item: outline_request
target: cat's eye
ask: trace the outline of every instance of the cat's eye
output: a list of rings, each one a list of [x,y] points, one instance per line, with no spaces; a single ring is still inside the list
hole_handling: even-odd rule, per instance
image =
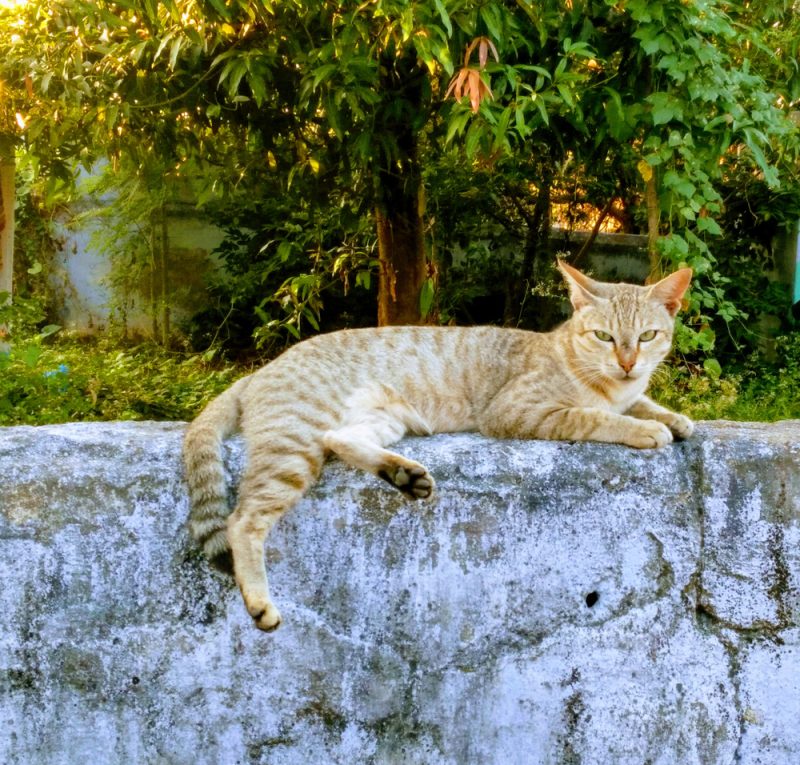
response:
[[[599,330],[595,330],[595,334],[597,338],[604,342],[613,342],[613,337],[609,333]]]
[[[655,330],[648,330],[641,334],[639,338],[639,342],[648,342],[652,340],[656,337],[657,331]]]

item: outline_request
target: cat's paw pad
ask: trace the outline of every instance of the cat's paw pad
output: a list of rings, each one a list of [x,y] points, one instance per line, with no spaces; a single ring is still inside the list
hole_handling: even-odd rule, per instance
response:
[[[676,439],[683,440],[687,439],[694,433],[694,423],[688,418],[683,415],[675,413],[667,424],[673,435]]]
[[[389,483],[412,499],[425,499],[430,497],[435,487],[435,482],[425,467],[417,463],[410,462],[402,465],[391,465],[377,472],[378,476]]]
[[[247,609],[254,621],[256,626],[260,629],[267,632],[271,632],[275,630],[280,626],[282,619],[280,612],[271,602],[258,605],[255,604],[247,605]]]
[[[652,420],[645,420],[640,423],[635,434],[633,434],[628,444],[640,449],[658,448],[662,447],[674,441],[672,433],[668,427],[662,423]]]

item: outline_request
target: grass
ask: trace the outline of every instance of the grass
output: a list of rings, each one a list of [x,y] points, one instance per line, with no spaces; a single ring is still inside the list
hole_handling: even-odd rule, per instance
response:
[[[9,352],[0,355],[0,425],[47,424],[71,421],[110,420],[185,420],[193,418],[204,404],[250,370],[229,364],[215,363],[205,355],[173,353],[153,344],[124,348],[104,340],[44,339],[38,337],[18,344]]]

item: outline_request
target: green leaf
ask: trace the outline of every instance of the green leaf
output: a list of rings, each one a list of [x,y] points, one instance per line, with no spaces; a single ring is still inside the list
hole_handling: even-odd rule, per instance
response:
[[[560,83],[556,83],[556,88],[558,91],[564,104],[570,109],[574,108],[575,103],[571,92],[568,87]]]
[[[178,37],[173,42],[170,50],[169,63],[169,69],[174,72],[176,65],[178,56],[180,52],[182,46],[183,40]]]
[[[333,73],[337,71],[339,65],[330,63],[332,64],[326,64],[314,70],[314,74],[312,82],[312,89],[316,90],[320,83],[325,80],[330,78]]]
[[[231,14],[229,10],[226,6],[223,0],[209,0],[211,5],[224,20],[229,21],[231,18]]]
[[[44,327],[39,331],[38,336],[41,339],[43,339],[59,332],[62,328],[60,325],[50,324]]]
[[[480,16],[484,23],[490,35],[493,39],[498,41],[503,39],[502,28],[502,19],[500,15],[500,10],[498,6],[493,4],[483,4],[480,8]]]
[[[403,11],[400,18],[400,23],[404,41],[410,39],[414,30],[414,10],[412,6],[408,6]]]
[[[476,153],[484,133],[482,125],[477,122],[472,122],[467,132],[465,143],[465,150],[468,157],[474,157]]]
[[[451,111],[446,134],[446,143],[448,143],[457,135],[462,135],[471,116],[471,112],[467,108],[460,107]]]
[[[246,73],[246,63],[241,59],[233,59],[227,63],[220,74],[219,83],[221,86],[226,79],[228,80],[228,92],[234,97],[237,93],[238,87],[241,80]]]
[[[746,139],[746,144],[759,168],[764,174],[764,179],[768,186],[775,188],[778,184],[778,174],[776,168],[770,164],[761,148],[761,144],[767,145],[766,137],[760,131],[746,127],[743,132]]]
[[[174,32],[167,32],[161,40],[159,45],[153,57],[153,61],[157,60],[170,42],[174,36]]]
[[[371,272],[367,270],[363,270],[356,273],[356,286],[360,286],[369,291],[371,284]]]
[[[654,125],[666,124],[674,119],[679,120],[683,120],[683,108],[680,102],[674,97],[669,94],[659,92],[648,96],[646,100],[652,105],[652,110],[651,114]]]
[[[721,376],[722,372],[721,366],[718,360],[714,358],[706,358],[703,363],[703,368],[710,377],[715,380]]]
[[[293,246],[291,241],[287,240],[282,240],[278,245],[276,250],[276,254],[279,260],[283,262],[286,262],[292,254]]]
[[[542,121],[545,125],[549,125],[549,115],[544,98],[535,94],[531,97],[531,101],[537,108],[540,114]]]
[[[446,9],[442,0],[434,0],[434,3],[440,15],[442,22],[445,27],[447,31],[448,35],[452,37],[453,31],[453,27]]]
[[[517,132],[522,139],[525,139],[531,133],[531,129],[526,125],[524,111],[520,108],[516,108],[514,112],[515,122],[515,127]]]
[[[723,232],[720,226],[714,218],[705,216],[707,217],[699,217],[697,220],[697,226],[698,230],[717,236],[721,236]]]
[[[317,319],[312,310],[308,308],[304,308],[303,313],[304,317],[309,323],[315,331],[319,331],[320,328]]]
[[[505,136],[506,132],[507,132],[512,112],[512,106],[508,105],[503,111],[495,129],[495,134],[498,138]]]
[[[20,356],[25,365],[30,368],[35,368],[42,353],[41,347],[37,345],[28,345],[20,351]]]

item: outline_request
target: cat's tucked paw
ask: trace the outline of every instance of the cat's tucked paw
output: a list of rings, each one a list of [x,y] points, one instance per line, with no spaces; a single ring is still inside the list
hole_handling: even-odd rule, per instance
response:
[[[668,422],[666,423],[675,438],[682,440],[688,439],[694,433],[694,423],[688,418],[680,414],[674,413]]]
[[[667,426],[660,422],[652,420],[644,420],[639,423],[635,433],[632,433],[626,441],[629,445],[638,448],[646,449],[651,448],[659,448],[673,442],[673,437],[671,431]]]
[[[425,499],[430,497],[435,487],[435,482],[425,467],[417,463],[409,462],[402,465],[390,465],[377,472],[378,476],[389,483],[412,499]]]
[[[254,621],[256,626],[260,629],[267,632],[271,632],[275,630],[280,626],[282,620],[279,610],[270,602],[258,604],[247,604],[247,609]]]

